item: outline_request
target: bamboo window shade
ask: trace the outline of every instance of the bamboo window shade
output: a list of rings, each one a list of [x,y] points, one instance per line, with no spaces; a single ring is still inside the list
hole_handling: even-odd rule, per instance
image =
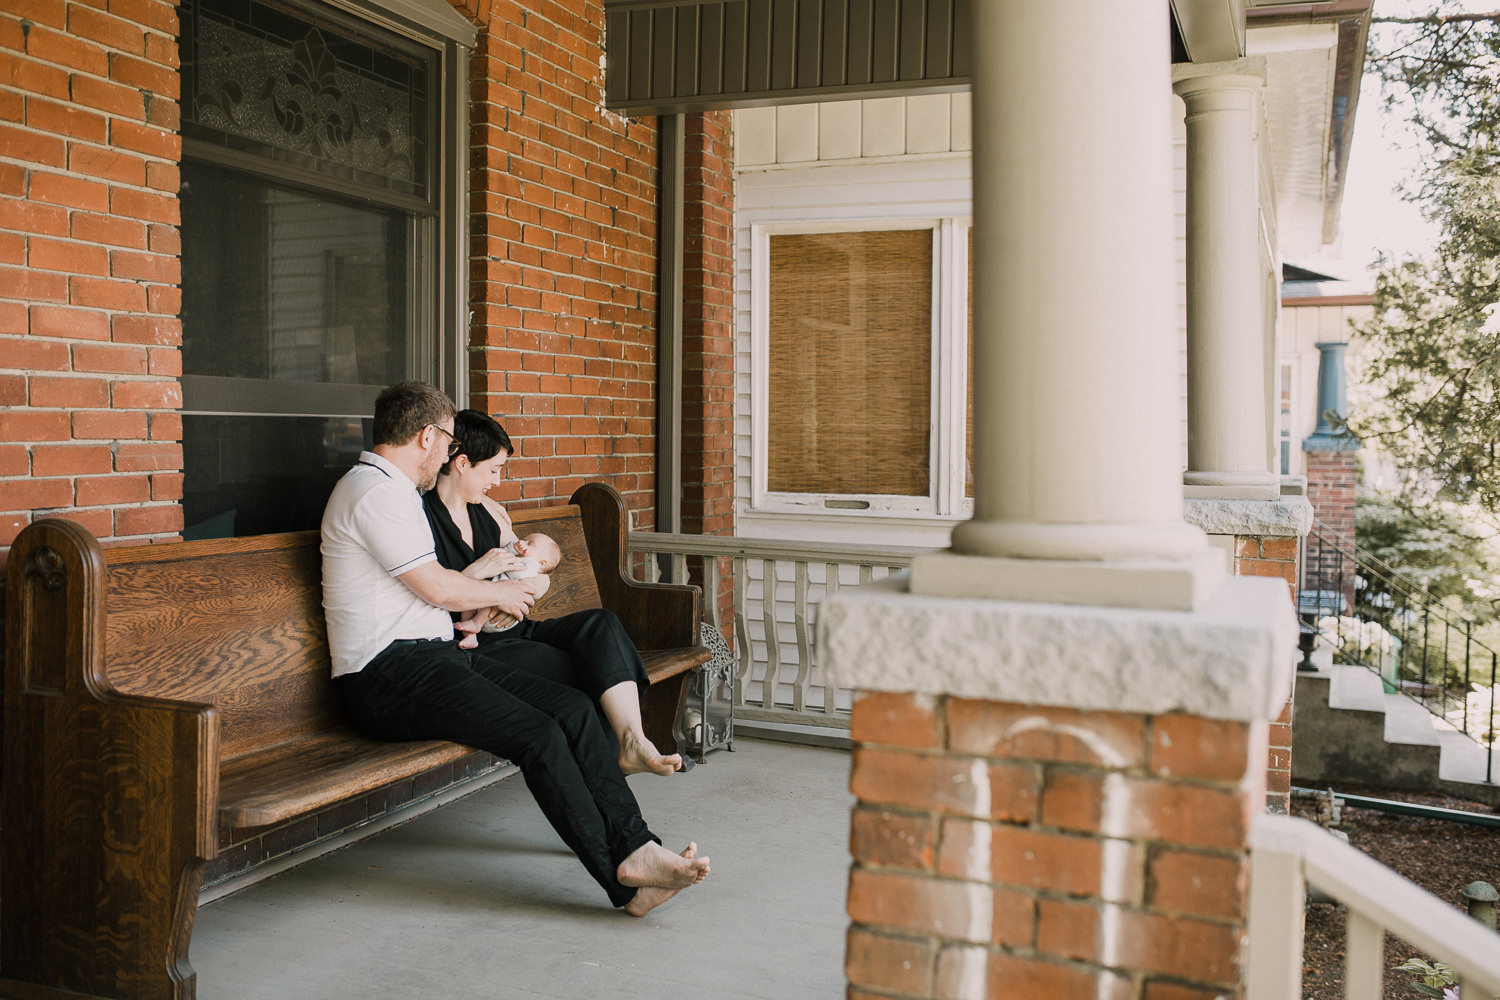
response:
[[[916,230],[776,235],[769,239],[769,407],[768,486],[774,492],[924,496],[930,493],[931,362],[933,233],[929,228]]]

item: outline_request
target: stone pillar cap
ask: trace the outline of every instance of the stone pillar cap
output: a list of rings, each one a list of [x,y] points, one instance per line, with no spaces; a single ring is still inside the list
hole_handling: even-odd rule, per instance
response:
[[[1191,612],[930,596],[907,593],[904,574],[861,587],[842,589],[821,606],[818,627],[820,665],[837,685],[871,690],[954,696],[1034,705],[1159,714],[1179,711],[1210,718],[1251,721],[1275,718],[1287,701],[1295,658],[1296,620],[1285,580],[1238,576],[1226,579],[1205,605]]]

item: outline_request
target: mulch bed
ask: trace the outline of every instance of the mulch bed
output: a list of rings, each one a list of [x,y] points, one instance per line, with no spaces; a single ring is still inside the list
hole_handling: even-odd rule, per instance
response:
[[[1470,882],[1483,881],[1500,887],[1500,828],[1404,815],[1345,805],[1340,828],[1348,834],[1350,843],[1390,868],[1462,911],[1461,889]],[[1303,1000],[1343,1000],[1345,937],[1345,916],[1342,907],[1330,904],[1310,904],[1307,909],[1304,944]],[[1421,995],[1410,988],[1411,977],[1389,970],[1413,957],[1433,959],[1388,933],[1385,946],[1386,968],[1384,996],[1387,1000],[1414,1000]],[[1456,798],[1360,786],[1340,786],[1337,791],[1488,814],[1495,812],[1486,805]],[[1293,799],[1293,814],[1316,820],[1314,800]]]

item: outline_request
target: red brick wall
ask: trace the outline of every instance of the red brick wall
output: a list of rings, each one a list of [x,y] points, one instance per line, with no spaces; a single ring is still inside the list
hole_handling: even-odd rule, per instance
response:
[[[642,528],[654,523],[656,293],[658,140],[655,118],[631,121],[602,110],[603,9],[601,0],[522,2],[494,0],[471,65],[471,295],[474,311],[470,345],[472,405],[496,415],[519,444],[506,481],[493,495],[526,506],[566,498],[586,480],[604,478],[620,489]]]
[[[734,530],[734,303],[732,121],[730,112],[687,115],[685,169],[683,472],[682,522],[685,533],[732,534]],[[716,600],[726,635],[733,635],[733,590],[732,560],[720,560],[721,582],[718,595],[705,595],[705,600]]]
[[[142,540],[172,535],[181,528],[181,470],[179,270],[177,19],[174,4],[160,0],[73,2],[66,0],[8,0],[0,14],[0,366],[0,552],[34,516],[64,512],[104,540]]]
[[[734,417],[733,413],[734,367],[733,210],[731,119],[730,112],[688,115],[687,124],[684,273],[684,475],[683,518],[685,531],[709,534],[725,534],[733,532]]]
[[[1288,585],[1291,596],[1295,602],[1296,574],[1299,540],[1295,537],[1236,536],[1234,570],[1236,575],[1251,576],[1267,576],[1283,579]]]
[[[40,512],[67,512],[104,539],[169,536],[181,528],[180,330],[176,14],[161,0],[15,0],[0,15],[0,342],[7,370],[0,377],[0,547]],[[632,122],[602,110],[602,2],[486,4],[487,23],[472,64],[471,392],[474,405],[498,414],[521,445],[501,499],[528,505],[565,497],[588,478],[607,478],[623,491],[641,526],[651,526],[655,461],[657,138],[655,118]],[[697,209],[715,224],[732,209],[728,174],[711,178],[701,165],[727,162],[728,120],[720,114],[696,131]],[[704,308],[720,309],[731,273],[714,235],[695,252]]]
[[[851,723],[855,747],[850,787],[859,800],[852,818],[846,969],[850,1000],[902,997],[1177,997],[1195,1000],[1239,995],[1247,896],[1247,825],[1263,802],[1258,767],[1263,748],[1253,725],[1190,716],[1081,711],[972,700],[865,693],[855,703]]]

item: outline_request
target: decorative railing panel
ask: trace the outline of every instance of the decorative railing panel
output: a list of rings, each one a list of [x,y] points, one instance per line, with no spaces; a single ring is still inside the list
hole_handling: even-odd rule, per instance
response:
[[[727,634],[733,632],[738,658],[734,689],[737,709],[749,709],[749,716],[846,728],[851,693],[827,684],[819,671],[815,638],[818,606],[842,587],[869,583],[908,568],[914,555],[929,550],[913,547],[844,545],[735,537],[640,532],[630,535],[629,551],[640,556],[639,570],[646,581],[693,582],[704,587],[706,611],[711,624]],[[721,602],[733,611],[721,610],[720,596],[732,585],[732,599]]]

